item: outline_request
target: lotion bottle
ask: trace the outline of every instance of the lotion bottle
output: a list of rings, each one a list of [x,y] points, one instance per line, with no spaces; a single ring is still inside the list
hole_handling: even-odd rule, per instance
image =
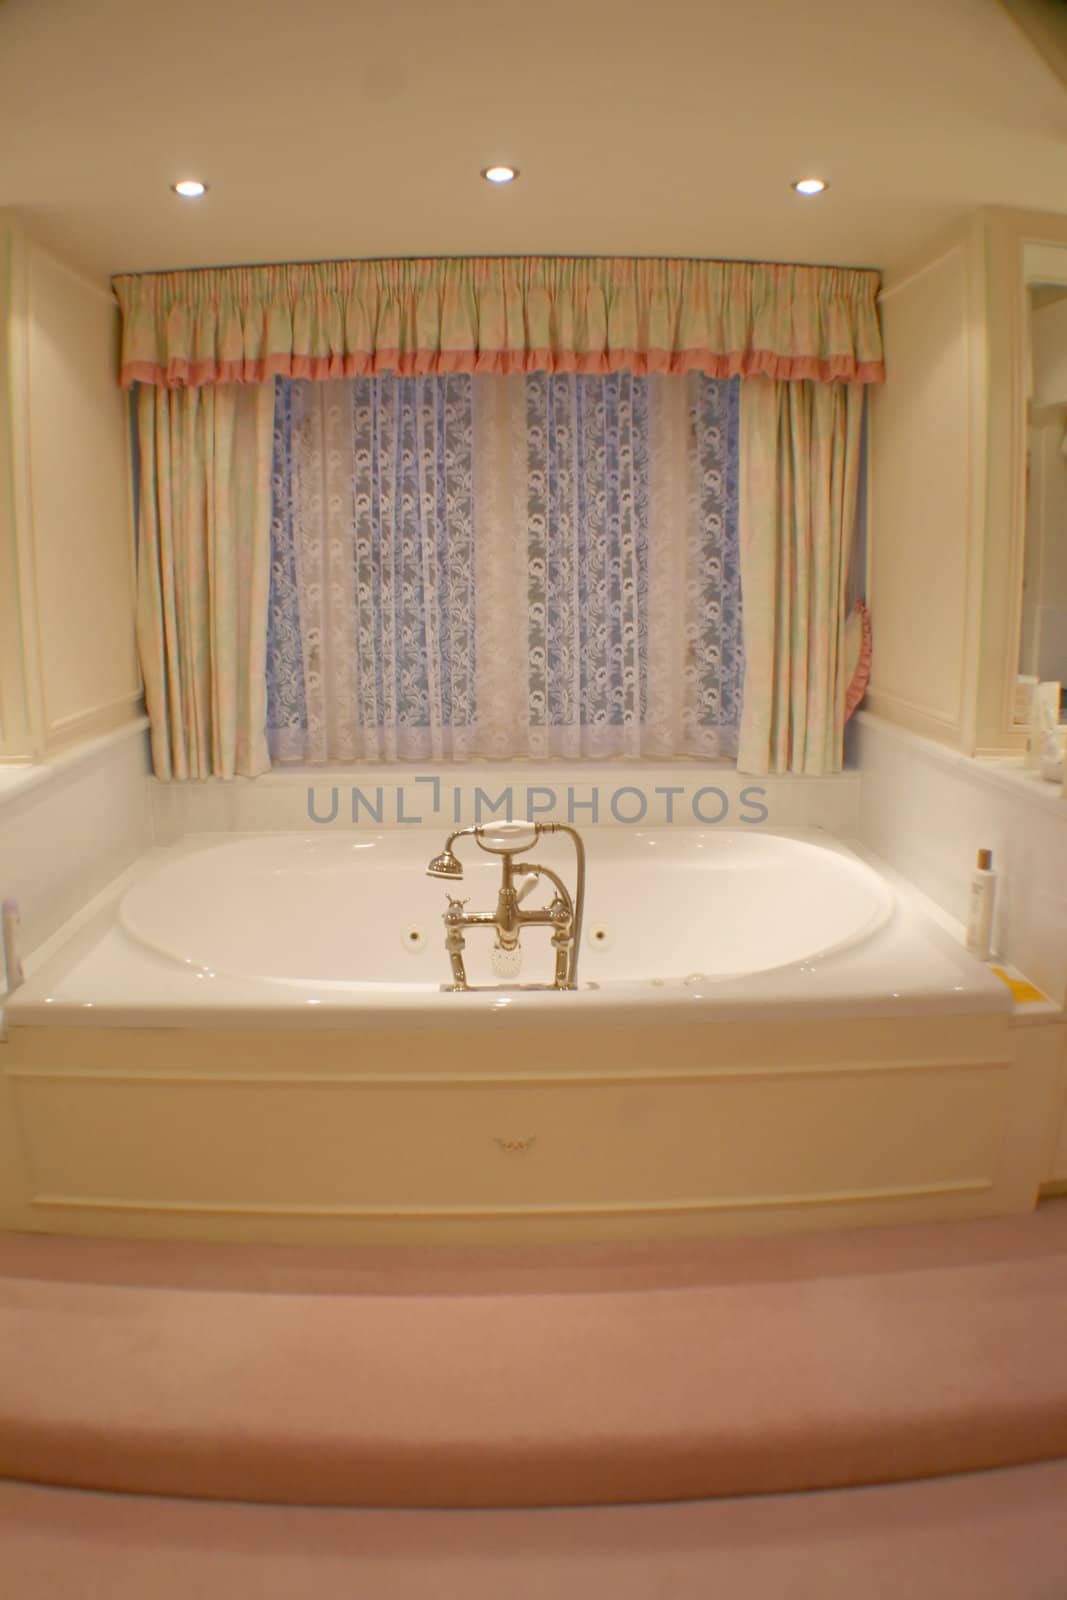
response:
[[[977,859],[977,864],[971,880],[969,910],[966,934],[966,946],[980,961],[988,960],[992,952],[991,943],[997,876],[992,867],[992,851],[988,849],[979,849]]]

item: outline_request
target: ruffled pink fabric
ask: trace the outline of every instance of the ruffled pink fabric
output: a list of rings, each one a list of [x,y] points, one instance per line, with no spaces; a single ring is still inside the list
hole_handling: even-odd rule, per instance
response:
[[[515,373],[527,372],[604,373],[625,369],[640,374],[687,372],[853,383],[883,382],[884,366],[876,302],[878,273],[859,270],[702,261],[551,257],[363,261],[275,267],[214,269],[116,278],[115,288],[123,313],[122,381],[173,388],[228,383],[262,383],[277,375],[318,380],[378,374]]]
[[[847,689],[845,703],[845,721],[847,722],[863,700],[868,686],[871,670],[873,648],[871,623],[869,610],[863,602],[857,601],[854,609],[859,614],[861,634],[858,658]]]

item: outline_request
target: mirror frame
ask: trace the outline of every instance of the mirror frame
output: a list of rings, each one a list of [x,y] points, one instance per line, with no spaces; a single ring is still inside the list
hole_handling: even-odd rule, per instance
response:
[[[1030,242],[1023,245],[1023,285],[1026,302],[1025,346],[1023,369],[1024,388],[1023,481],[1021,563],[1019,593],[1019,618],[1016,653],[1016,671],[1021,670],[1022,625],[1024,614],[1024,580],[1027,557],[1027,531],[1030,515],[1031,484],[1026,470],[1034,405],[1034,308],[1033,290],[1040,288],[1057,288],[1067,293],[1067,245],[1039,244]],[[1017,720],[1016,725],[1031,728],[1031,719],[1029,715]]]
[[[36,639],[31,620],[35,614],[32,555],[25,535],[29,522],[28,448],[23,403],[27,388],[28,246],[25,232],[13,214],[0,211],[0,762],[25,762],[41,755],[41,714]]]
[[[975,755],[991,756],[1023,749],[1030,728],[1014,720],[1015,687],[1020,650],[1026,513],[1027,384],[1030,332],[1029,287],[1035,282],[1067,284],[1067,216],[995,209],[985,211],[986,325],[988,376],[986,419],[986,494],[981,627],[976,708]]]

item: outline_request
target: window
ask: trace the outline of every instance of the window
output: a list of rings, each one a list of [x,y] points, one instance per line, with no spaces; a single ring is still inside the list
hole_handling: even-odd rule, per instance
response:
[[[743,668],[737,514],[738,384],[699,376],[641,378],[622,371],[611,375],[382,377],[320,382],[277,380],[275,400],[267,725],[275,762],[481,758],[736,756]]]

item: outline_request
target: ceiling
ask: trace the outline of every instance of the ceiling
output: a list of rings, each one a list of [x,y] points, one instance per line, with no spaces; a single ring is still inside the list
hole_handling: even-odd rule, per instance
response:
[[[899,267],[934,231],[981,204],[1067,212],[1067,93],[1049,60],[995,0],[508,0],[0,0],[0,205],[17,209],[37,237],[94,274],[226,263],[428,254],[654,254]],[[479,169],[496,160],[518,165],[522,177],[507,189],[485,184]],[[829,192],[811,201],[796,196],[789,180],[814,173],[830,180]],[[212,185],[202,201],[180,201],[167,186],[192,174]]]

